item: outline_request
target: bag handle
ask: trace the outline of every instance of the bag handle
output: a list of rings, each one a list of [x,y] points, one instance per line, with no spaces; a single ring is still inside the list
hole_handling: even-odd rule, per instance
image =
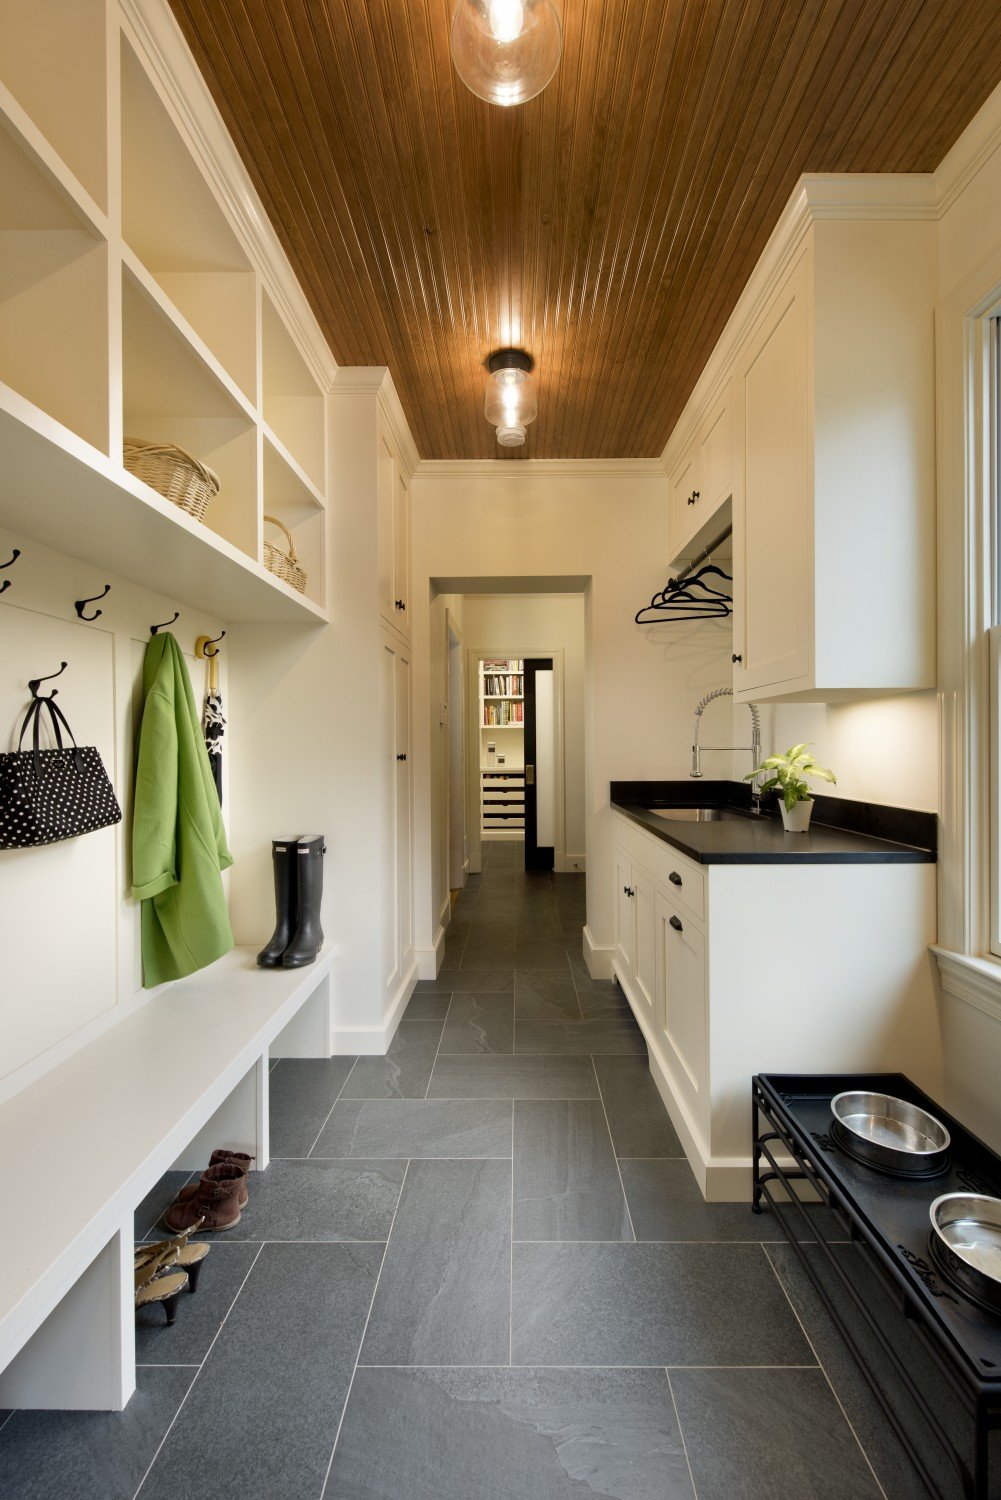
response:
[[[29,707],[23,720],[18,742],[18,750],[20,752],[29,724],[32,724],[32,744],[33,768],[36,779],[41,778],[41,756],[40,733],[43,708],[48,708],[51,724],[58,751],[62,751],[64,747],[61,726],[65,727],[73,746],[74,765],[78,772],[82,772],[84,768],[82,755],[66,717],[50,697],[36,697]]]
[[[63,743],[60,731],[60,723],[64,726],[72,744],[75,767],[78,772],[82,772],[84,767],[82,754],[66,716],[50,697],[39,700],[48,707],[59,750],[63,748]]]

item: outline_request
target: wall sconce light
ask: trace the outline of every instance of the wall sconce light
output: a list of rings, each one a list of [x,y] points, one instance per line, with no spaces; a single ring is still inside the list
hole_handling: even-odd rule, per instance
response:
[[[551,0],[456,0],[451,27],[451,53],[456,70],[468,88],[482,100],[504,106],[518,105],[538,95],[550,81],[559,63],[562,47],[562,23]]]
[[[490,372],[486,387],[484,407],[487,419],[495,426],[497,442],[504,447],[522,446],[526,438],[526,427],[537,417],[537,396],[532,374],[534,362],[531,356],[524,351],[510,348],[493,352],[488,358],[487,367]]]

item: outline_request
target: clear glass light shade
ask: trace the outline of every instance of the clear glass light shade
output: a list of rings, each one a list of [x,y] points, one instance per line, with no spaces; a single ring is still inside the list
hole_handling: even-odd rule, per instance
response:
[[[530,373],[516,368],[503,368],[491,374],[486,385],[484,408],[486,417],[496,428],[497,441],[503,446],[519,446],[525,442],[527,425],[537,417],[537,396],[534,382]]]
[[[506,106],[521,104],[541,92],[552,78],[562,53],[562,31],[560,18],[551,0],[456,0],[451,29],[451,47],[454,64],[465,85],[484,101]]]

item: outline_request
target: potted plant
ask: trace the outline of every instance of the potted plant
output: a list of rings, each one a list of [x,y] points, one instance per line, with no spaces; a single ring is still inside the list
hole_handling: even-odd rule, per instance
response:
[[[781,815],[786,832],[804,832],[808,830],[814,802],[808,782],[810,778],[820,779],[836,785],[836,777],[833,772],[818,765],[806,744],[802,743],[792,747],[784,754],[774,754],[766,758],[745,780],[751,780],[760,775],[767,778],[761,785],[761,792],[778,789]]]

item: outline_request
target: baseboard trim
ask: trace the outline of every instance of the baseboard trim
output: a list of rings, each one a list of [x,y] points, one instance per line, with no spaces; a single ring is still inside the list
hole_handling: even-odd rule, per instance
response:
[[[596,944],[588,926],[583,927],[583,955],[591,978],[597,980],[610,980],[613,976],[613,962],[614,950],[613,946]]]
[[[433,945],[429,948],[420,948],[415,950],[418,978],[423,981],[432,981],[436,979],[442,963],[444,954],[445,927],[440,924],[433,940]]]
[[[331,1033],[332,1055],[357,1055],[382,1056],[386,1054],[418,981],[418,962],[415,954],[415,959],[402,982],[382,1023],[373,1027],[355,1026],[334,1026]]]

